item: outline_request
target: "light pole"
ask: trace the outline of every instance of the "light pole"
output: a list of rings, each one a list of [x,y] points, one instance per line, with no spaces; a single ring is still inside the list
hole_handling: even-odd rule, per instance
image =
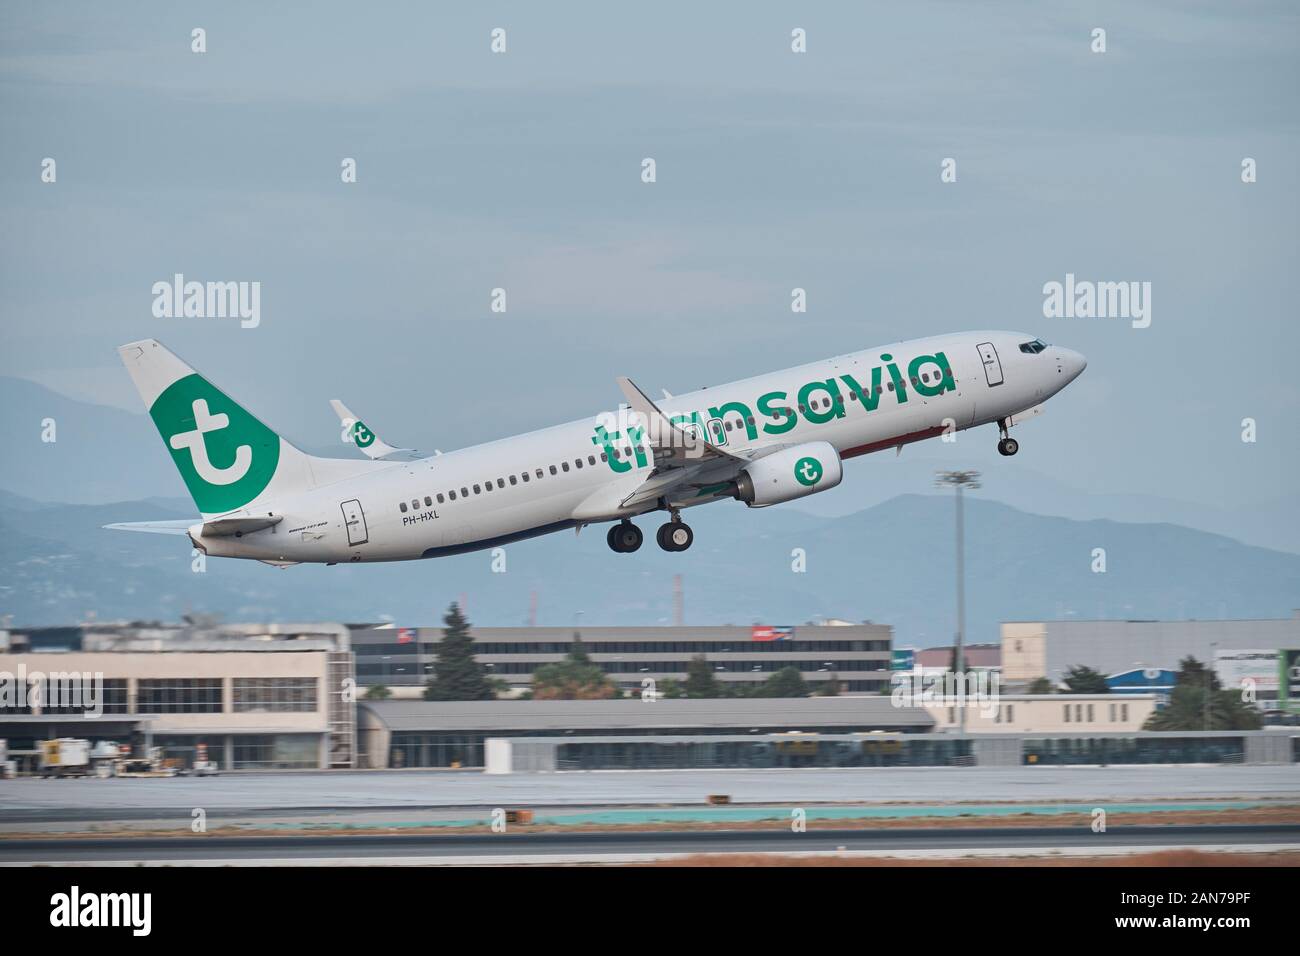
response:
[[[936,472],[935,487],[951,487],[955,490],[956,504],[956,568],[957,624],[955,651],[955,667],[957,679],[963,681],[963,643],[965,620],[964,593],[964,554],[963,489],[968,488],[973,490],[981,487],[979,471],[971,470],[949,470]],[[966,708],[964,699],[958,702],[959,720],[959,732],[964,735],[966,731]]]

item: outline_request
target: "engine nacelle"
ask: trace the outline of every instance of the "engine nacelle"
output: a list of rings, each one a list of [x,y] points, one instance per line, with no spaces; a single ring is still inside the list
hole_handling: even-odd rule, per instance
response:
[[[796,499],[833,488],[841,482],[843,475],[841,458],[835,448],[829,442],[817,441],[802,444],[768,455],[744,467],[737,479],[737,498],[751,507],[764,507]]]

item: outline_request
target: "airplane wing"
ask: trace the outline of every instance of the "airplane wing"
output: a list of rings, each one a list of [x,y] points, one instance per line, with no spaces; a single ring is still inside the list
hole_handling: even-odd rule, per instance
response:
[[[646,394],[627,377],[619,377],[618,383],[631,409],[645,419],[649,443],[654,451],[655,468],[646,479],[619,503],[625,508],[694,488],[701,488],[734,480],[741,468],[752,460],[750,456],[734,454],[711,443],[705,437],[672,422]]]
[[[348,438],[367,456],[372,459],[383,459],[394,456],[415,458],[417,454],[413,448],[397,448],[386,443],[357,416],[350,411],[340,400],[334,399],[330,403],[343,426]]]
[[[737,463],[746,463],[748,459],[728,452],[708,441],[707,438],[670,421],[647,395],[627,377],[619,377],[617,381],[631,409],[645,419],[649,441],[654,451],[657,468],[670,467],[724,460],[730,460]]]

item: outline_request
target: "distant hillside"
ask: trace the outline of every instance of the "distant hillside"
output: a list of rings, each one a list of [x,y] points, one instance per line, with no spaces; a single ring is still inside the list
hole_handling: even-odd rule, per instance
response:
[[[86,506],[44,506],[9,494],[0,498],[0,612],[23,624],[68,623],[94,612],[101,618],[174,618],[188,610],[223,613],[230,619],[375,619],[387,614],[404,624],[435,624],[448,603],[464,595],[472,621],[485,625],[524,624],[532,591],[538,592],[540,624],[669,624],[672,612],[672,577],[683,574],[687,623],[800,623],[821,615],[894,624],[899,644],[935,644],[950,640],[954,627],[953,505],[950,497],[907,495],[843,518],[819,518],[781,507],[751,512],[732,502],[689,512],[697,544],[686,554],[668,555],[648,542],[637,555],[615,555],[606,548],[602,527],[509,545],[506,573],[492,573],[489,553],[401,564],[277,569],[257,563],[210,559],[205,573],[194,574],[186,538],[100,530],[107,522],[187,517],[194,513],[179,500]],[[1010,619],[1288,616],[1300,602],[1300,556],[1242,545],[1228,538],[1167,524],[1129,524],[1044,517],[974,497],[967,506],[969,639],[996,640],[998,621]],[[1093,548],[1106,548],[1107,573],[1091,572]],[[792,572],[792,550],[806,553],[807,573]],[[651,533],[657,519],[640,522]]]

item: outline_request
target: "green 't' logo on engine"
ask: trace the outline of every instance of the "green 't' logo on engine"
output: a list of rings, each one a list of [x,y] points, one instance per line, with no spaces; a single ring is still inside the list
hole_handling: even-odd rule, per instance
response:
[[[806,486],[813,486],[823,477],[823,469],[819,461],[812,457],[803,457],[794,465],[794,473],[797,481]]]
[[[358,421],[353,424],[351,431],[354,442],[359,448],[364,448],[368,447],[374,443],[376,436],[363,422]]]
[[[255,499],[265,488],[276,471],[280,452],[278,436],[218,389],[196,373],[178,380],[163,391],[150,409],[150,415],[161,434],[199,510],[207,515],[236,509]]]

